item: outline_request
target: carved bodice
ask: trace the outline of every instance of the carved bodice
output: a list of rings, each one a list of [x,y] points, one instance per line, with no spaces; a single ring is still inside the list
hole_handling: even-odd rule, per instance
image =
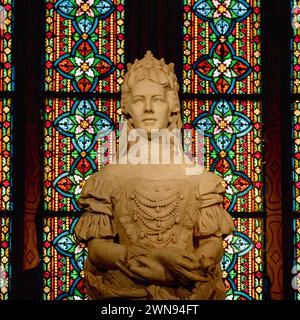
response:
[[[154,171],[148,171],[147,177],[144,170],[133,167],[113,166],[93,175],[88,179],[78,202],[83,214],[76,226],[76,235],[79,240],[86,241],[95,238],[113,239],[117,234],[122,245],[139,242],[152,247],[179,247],[185,250],[193,250],[195,237],[203,237],[211,235],[222,236],[232,229],[232,219],[222,207],[222,194],[225,190],[219,177],[206,171],[199,175],[190,176],[181,174],[175,170],[170,174],[171,168],[166,169],[169,175],[167,179],[161,179]],[[153,178],[148,175],[152,172]]]
[[[120,230],[122,241],[125,235],[128,240],[133,242],[142,241],[154,247],[163,247],[175,245],[178,240],[179,236],[183,237],[188,234],[192,237],[191,230],[187,230],[193,228],[193,217],[191,217],[191,212],[187,212],[186,208],[193,206],[192,212],[196,213],[197,207],[196,199],[193,191],[187,187],[186,182],[184,187],[184,182],[179,180],[167,181],[134,180],[128,189],[124,190],[115,207],[116,208],[115,215],[116,220],[120,222]],[[123,230],[126,234],[122,236]]]

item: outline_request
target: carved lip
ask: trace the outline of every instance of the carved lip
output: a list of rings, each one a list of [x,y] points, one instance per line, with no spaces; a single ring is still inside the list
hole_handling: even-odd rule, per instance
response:
[[[157,121],[157,119],[155,118],[146,118],[142,120],[144,121],[142,122],[151,121]]]

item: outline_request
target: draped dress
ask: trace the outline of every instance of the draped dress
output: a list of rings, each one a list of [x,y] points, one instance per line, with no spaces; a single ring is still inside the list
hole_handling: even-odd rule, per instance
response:
[[[78,242],[88,243],[91,239],[103,239],[126,245],[138,243],[148,248],[178,247],[188,252],[193,252],[201,241],[202,237],[214,236],[224,238],[233,231],[233,222],[231,217],[223,208],[222,203],[225,190],[220,177],[205,170],[199,175],[174,176],[169,179],[158,179],[135,174],[134,168],[129,168],[125,173],[116,165],[109,165],[102,170],[92,175],[86,182],[78,202],[83,214],[80,218],[75,228],[75,235]],[[219,262],[212,270],[208,282],[198,281],[193,288],[188,288],[181,285],[174,287],[149,283],[145,284],[138,283],[131,279],[120,270],[97,270],[87,258],[84,267],[84,277],[89,299],[166,299],[174,300],[179,299],[194,299],[205,300],[225,298],[225,289]]]

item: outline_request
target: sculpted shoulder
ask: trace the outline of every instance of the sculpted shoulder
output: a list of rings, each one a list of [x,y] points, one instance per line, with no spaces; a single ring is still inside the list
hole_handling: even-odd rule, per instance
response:
[[[94,180],[101,179],[105,179],[105,180],[109,179],[113,179],[117,178],[121,176],[127,176],[128,169],[126,165],[113,164],[109,164],[107,165],[106,165],[98,171],[94,173],[91,177]]]
[[[110,164],[105,166],[100,170],[92,175],[90,179],[95,181],[100,180],[108,180],[115,181],[119,182],[138,178],[143,179],[161,180],[184,179],[194,177],[201,183],[208,184],[212,184],[216,185],[223,180],[215,174],[198,165],[184,165],[186,164],[178,165],[142,165]]]
[[[213,193],[223,193],[226,191],[224,186],[223,185],[221,177],[220,177],[216,174],[205,169],[201,175],[200,174],[199,187],[200,194]]]

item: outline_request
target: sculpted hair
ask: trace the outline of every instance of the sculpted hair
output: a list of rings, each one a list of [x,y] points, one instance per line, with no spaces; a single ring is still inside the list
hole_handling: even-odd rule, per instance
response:
[[[145,57],[139,61],[137,58],[133,64],[127,64],[128,71],[125,76],[123,86],[122,84],[121,108],[122,112],[127,119],[129,115],[130,93],[135,84],[143,80],[150,80],[156,83],[161,85],[167,89],[167,97],[169,104],[172,113],[180,113],[180,103],[178,95],[179,87],[178,83],[177,78],[174,72],[174,64],[170,63],[168,66],[163,59],[159,60],[153,57],[151,51],[147,51]]]

